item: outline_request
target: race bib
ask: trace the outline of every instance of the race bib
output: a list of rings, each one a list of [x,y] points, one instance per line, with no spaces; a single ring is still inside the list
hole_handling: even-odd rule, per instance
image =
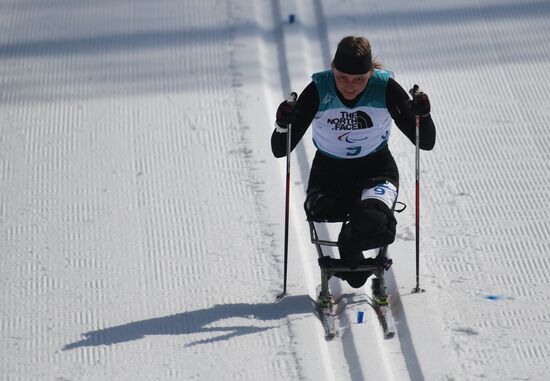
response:
[[[372,199],[377,199],[385,203],[388,207],[388,208],[392,209],[396,200],[397,196],[397,190],[395,186],[389,182],[379,184],[372,188],[365,189],[362,193],[361,200]]]

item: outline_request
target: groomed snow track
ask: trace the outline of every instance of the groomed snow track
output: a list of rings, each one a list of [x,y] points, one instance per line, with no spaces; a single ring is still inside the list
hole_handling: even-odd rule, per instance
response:
[[[55,380],[398,380],[547,380],[550,369],[550,292],[550,176],[549,157],[550,7],[549,0],[442,0],[377,2],[361,0],[160,0],[66,1],[0,0],[0,381]],[[342,307],[336,322],[338,337],[327,343],[311,302],[321,281],[302,206],[313,150],[309,133],[292,155],[292,193],[288,296],[277,303],[283,277],[284,160],[274,160],[268,145],[277,106],[289,90],[302,91],[312,72],[327,69],[338,41],[347,34],[366,35],[372,40],[375,52],[404,88],[418,82],[430,95],[439,136],[434,152],[422,154],[422,250],[421,283],[427,293],[411,294],[414,284],[414,147],[396,130],[389,143],[400,169],[400,199],[410,207],[398,217],[397,240],[389,249],[395,264],[387,275],[397,327],[397,336],[386,341],[364,294],[334,280],[331,286]],[[319,233],[333,236],[338,227],[326,226]],[[364,324],[356,323],[356,312],[366,312]]]

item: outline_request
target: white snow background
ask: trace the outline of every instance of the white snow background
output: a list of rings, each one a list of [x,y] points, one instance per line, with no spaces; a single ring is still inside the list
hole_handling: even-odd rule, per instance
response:
[[[418,1],[300,0],[128,0],[122,1],[0,0],[0,380],[547,380],[550,374],[550,156],[550,2],[546,0],[428,0]],[[388,276],[398,335],[385,341],[375,315],[365,303],[367,290],[354,290],[336,281],[331,284],[344,308],[337,318],[338,337],[327,343],[312,305],[320,278],[302,207],[313,148],[308,134],[292,156],[292,192],[288,297],[277,304],[274,297],[282,290],[283,262],[285,159],[273,159],[269,143],[276,107],[290,90],[302,91],[313,72],[327,69],[338,41],[347,34],[368,35],[378,57],[406,90],[417,82],[430,96],[439,137],[434,151],[421,154],[421,285],[427,292],[411,294],[415,282],[414,213],[414,146],[395,128],[390,144],[401,173],[400,200],[410,206],[398,218],[398,237],[389,252],[395,263]],[[366,311],[366,321],[358,325],[356,312]]]

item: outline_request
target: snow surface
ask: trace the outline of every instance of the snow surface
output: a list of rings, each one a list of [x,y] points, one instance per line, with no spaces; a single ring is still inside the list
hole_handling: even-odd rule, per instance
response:
[[[548,127],[550,123],[550,2],[546,0],[439,0],[382,2],[351,0],[184,0],[134,1],[0,0],[0,379],[13,380],[547,380],[550,374],[550,167]],[[427,292],[414,295],[414,148],[397,129],[390,144],[401,171],[400,199],[410,207],[398,217],[398,241],[389,248],[395,264],[388,275],[398,336],[385,341],[373,312],[365,304],[366,294],[334,281],[330,283],[343,308],[337,319],[338,338],[326,343],[312,305],[320,279],[301,206],[314,147],[307,136],[292,156],[292,196],[288,297],[276,304],[274,297],[282,289],[285,161],[272,158],[269,143],[276,107],[290,89],[300,91],[309,81],[310,73],[327,68],[338,40],[349,34],[368,35],[378,56],[406,89],[418,82],[431,97],[438,130],[437,148],[421,155],[421,285]],[[366,311],[366,322],[357,324],[356,312]]]

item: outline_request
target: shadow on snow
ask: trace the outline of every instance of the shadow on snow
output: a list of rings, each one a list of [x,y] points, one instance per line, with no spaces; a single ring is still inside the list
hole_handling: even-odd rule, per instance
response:
[[[84,339],[66,345],[61,349],[65,351],[81,347],[85,347],[116,344],[133,341],[152,335],[181,335],[222,332],[222,335],[194,341],[185,345],[190,346],[225,341],[232,338],[260,332],[286,325],[286,321],[280,321],[292,315],[309,314],[313,313],[310,296],[306,295],[297,296],[288,296],[279,302],[255,304],[226,304],[216,305],[210,308],[180,313],[172,315],[133,322],[125,324],[87,332],[83,334]],[[215,326],[216,322],[236,318],[247,319],[246,323]],[[258,321],[273,321],[273,325],[258,324]]]

